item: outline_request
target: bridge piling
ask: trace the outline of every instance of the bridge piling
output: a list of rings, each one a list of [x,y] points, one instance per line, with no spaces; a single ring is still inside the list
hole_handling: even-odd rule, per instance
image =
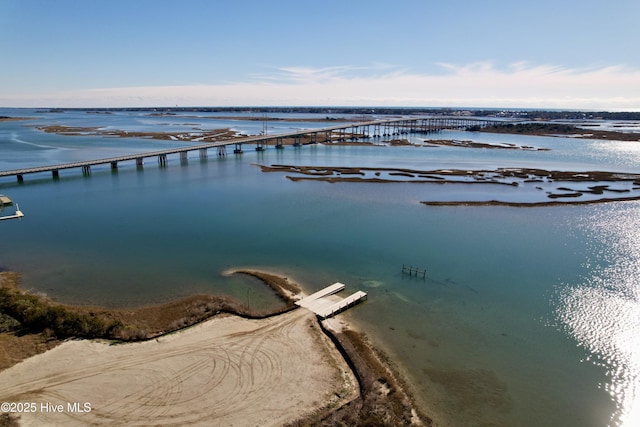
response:
[[[52,171],[52,178],[55,180],[59,179],[59,170],[55,169],[53,170]]]
[[[276,148],[284,147],[284,139],[289,138],[294,139],[294,146],[301,146],[303,141],[310,141],[311,143],[356,140],[372,136],[376,138],[413,132],[432,133],[451,129],[474,130],[498,123],[504,123],[504,120],[483,119],[470,117],[456,117],[437,116],[433,117],[399,118],[380,120],[366,121],[344,125],[332,126],[318,129],[300,130],[271,136],[263,135],[211,142],[194,146],[173,148],[165,150],[100,159],[44,166],[31,167],[13,170],[0,171],[0,178],[14,175],[19,183],[23,183],[25,174],[45,172],[51,173],[54,180],[59,176],[59,171],[63,169],[75,169],[82,168],[82,174],[90,174],[90,167],[94,165],[110,164],[112,171],[118,170],[118,163],[125,161],[134,160],[137,167],[142,168],[144,158],[158,157],[158,162],[162,166],[167,164],[167,158],[169,154],[180,153],[181,161],[186,162],[189,152],[199,150],[201,159],[207,159],[207,149],[216,147],[220,156],[226,155],[226,148],[217,148],[235,144],[234,153],[238,154],[242,153],[242,144],[256,143],[256,151],[262,151],[267,147],[269,139],[276,139]]]

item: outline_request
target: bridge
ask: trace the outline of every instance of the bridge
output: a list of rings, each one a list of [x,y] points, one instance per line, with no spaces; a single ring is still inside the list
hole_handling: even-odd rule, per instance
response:
[[[59,178],[59,170],[81,168],[84,175],[91,175],[91,166],[102,165],[110,165],[112,170],[116,170],[119,163],[127,161],[135,161],[136,166],[141,167],[147,158],[157,158],[160,166],[167,166],[167,156],[174,154],[179,154],[181,160],[187,160],[189,152],[198,151],[201,158],[207,158],[209,149],[217,149],[218,156],[227,156],[227,146],[234,146],[233,154],[243,154],[242,144],[255,144],[255,151],[263,151],[271,140],[276,149],[283,149],[285,139],[293,141],[292,146],[297,147],[303,145],[303,138],[306,144],[355,141],[362,139],[393,136],[411,133],[430,133],[450,129],[465,129],[471,127],[484,127],[499,123],[503,125],[504,121],[480,118],[452,117],[422,117],[418,118],[400,118],[359,122],[315,129],[306,129],[272,135],[261,135],[235,138],[189,146],[115,157],[11,170],[0,171],[0,178],[15,176],[19,182],[23,182],[25,175],[46,172],[51,172],[53,179]]]

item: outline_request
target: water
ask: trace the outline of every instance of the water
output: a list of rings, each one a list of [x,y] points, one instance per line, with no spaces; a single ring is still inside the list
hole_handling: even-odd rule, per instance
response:
[[[432,137],[491,142],[508,142],[552,149],[548,151],[479,150],[463,148],[316,146],[257,152],[246,146],[244,155],[202,160],[194,152],[184,165],[176,155],[164,169],[149,160],[142,170],[123,163],[115,173],[108,166],[92,168],[92,175],[84,178],[79,171],[62,171],[58,182],[46,174],[25,177],[22,186],[7,178],[0,179],[0,191],[19,202],[25,219],[0,222],[2,245],[0,269],[23,272],[24,286],[62,301],[119,306],[151,304],[198,292],[227,293],[257,308],[277,304],[271,293],[249,279],[222,277],[225,269],[239,267],[267,268],[297,279],[311,291],[336,281],[369,292],[369,300],[344,314],[386,351],[414,385],[421,406],[444,425],[565,426],[634,426],[640,422],[640,314],[638,270],[640,263],[640,202],[527,209],[499,207],[428,207],[418,201],[458,196],[491,197],[511,188],[450,187],[402,183],[389,184],[290,182],[283,173],[262,173],[256,164],[280,164],[428,169],[454,168],[537,167],[561,170],[600,170],[630,172],[640,170],[640,154],[634,144],[554,138],[449,132]],[[97,115],[75,112],[39,114],[20,110],[16,115],[38,118],[33,122],[0,122],[0,169],[167,148],[178,143],[170,141],[50,135],[27,125],[52,123],[159,131],[169,126],[225,128],[228,119],[152,117],[140,112]],[[426,280],[410,278],[400,272],[403,263],[429,269]],[[261,122],[233,121],[239,131],[258,134]],[[317,127],[325,124],[289,122],[284,127]]]

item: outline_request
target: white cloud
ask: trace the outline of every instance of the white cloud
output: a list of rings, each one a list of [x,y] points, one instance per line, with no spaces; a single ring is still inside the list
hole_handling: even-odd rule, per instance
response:
[[[39,97],[0,96],[0,105],[13,106],[67,106],[71,107],[128,106],[179,106],[278,105],[346,105],[406,106],[446,106],[534,108],[560,108],[602,110],[640,110],[640,70],[617,66],[599,67],[587,69],[573,69],[547,65],[531,65],[525,62],[514,63],[500,69],[490,62],[479,62],[462,65],[439,63],[442,72],[429,74],[410,73],[387,64],[379,64],[369,68],[345,66],[319,68],[303,67],[283,67],[268,75],[254,75],[250,81],[215,85],[158,86],[96,89],[43,94]]]

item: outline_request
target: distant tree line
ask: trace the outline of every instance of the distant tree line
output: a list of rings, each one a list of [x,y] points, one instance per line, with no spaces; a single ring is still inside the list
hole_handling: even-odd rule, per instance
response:
[[[477,126],[472,126],[466,129],[472,131],[480,131],[500,133],[508,133],[537,134],[541,133],[566,134],[576,133],[577,129],[575,126],[566,124],[556,123],[540,123],[534,122],[532,123],[501,124],[483,127]]]
[[[498,115],[512,117],[517,117],[535,120],[590,120],[594,119],[611,120],[640,120],[640,111],[636,112],[611,112],[601,111],[597,112],[581,111],[569,111],[541,110],[531,111],[524,110],[520,111],[505,111],[498,113]],[[480,117],[493,116],[497,114],[495,110],[474,110],[472,115]]]
[[[68,110],[99,112],[118,111],[152,111],[169,113],[174,112],[227,112],[250,113],[303,113],[324,114],[375,115],[416,115],[449,116],[453,115],[483,117],[500,117],[521,118],[535,120],[570,120],[593,119],[616,120],[640,120],[640,112],[572,111],[515,109],[511,110],[489,109],[437,108],[405,107],[275,107],[261,107],[240,106],[236,107],[154,107],[108,108],[79,108],[55,109],[50,111],[60,112]]]

